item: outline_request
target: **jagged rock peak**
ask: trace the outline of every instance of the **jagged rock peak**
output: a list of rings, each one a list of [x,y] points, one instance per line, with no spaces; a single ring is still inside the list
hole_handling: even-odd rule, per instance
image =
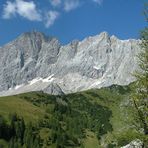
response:
[[[102,36],[105,37],[109,37],[109,33],[105,31],[101,32],[99,35],[101,38]]]
[[[102,32],[96,35],[91,36],[84,38],[85,39],[81,41],[90,40],[90,41],[100,38],[104,39],[102,38],[109,38],[110,37],[108,32],[104,31],[105,32]]]
[[[62,46],[57,39],[45,36],[44,34],[39,32],[34,31],[32,32],[24,33],[14,41],[11,42],[5,46],[0,49],[0,95],[3,95],[2,91],[10,91],[10,93],[6,92],[5,94],[12,94],[24,92],[29,91],[36,91],[43,90],[50,93],[55,93],[57,94],[62,92],[67,93],[75,92],[84,90],[92,88],[98,88],[115,84],[124,85],[128,84],[134,80],[130,74],[137,69],[137,59],[135,58],[140,49],[139,45],[139,41],[135,40],[127,40],[129,41],[120,40],[114,36],[110,37],[107,32],[103,32],[95,36],[89,37],[81,41],[73,41],[66,45]],[[36,82],[33,84],[28,82],[31,81]]]
[[[34,31],[30,31],[32,32],[26,32],[20,35],[18,38],[20,37],[23,38],[29,38],[33,40],[35,40],[39,39],[43,41],[47,41],[46,42],[50,41],[54,39],[57,40],[56,38],[52,36],[48,36],[46,35],[42,32]]]

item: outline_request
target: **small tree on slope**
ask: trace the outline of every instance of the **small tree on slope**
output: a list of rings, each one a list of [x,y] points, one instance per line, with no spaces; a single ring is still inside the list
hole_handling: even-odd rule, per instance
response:
[[[136,108],[138,115],[141,127],[142,128],[144,129],[144,134],[147,135],[148,133],[148,27],[141,32],[141,51],[138,56],[139,66],[139,71],[136,71],[134,75],[136,77],[135,92],[133,96],[132,96],[135,108]]]

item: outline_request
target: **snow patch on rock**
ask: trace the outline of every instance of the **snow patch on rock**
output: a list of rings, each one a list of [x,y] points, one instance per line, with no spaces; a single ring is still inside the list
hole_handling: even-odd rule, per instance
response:
[[[38,77],[30,81],[29,80],[29,85],[32,85],[40,81],[41,82],[45,82],[46,83],[51,82],[56,78],[53,78],[54,74],[50,75],[49,77],[45,78]]]

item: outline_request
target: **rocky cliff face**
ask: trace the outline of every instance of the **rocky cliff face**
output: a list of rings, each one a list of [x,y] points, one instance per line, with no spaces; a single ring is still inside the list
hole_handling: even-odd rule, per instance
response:
[[[100,34],[93,37],[89,37],[81,41],[74,41],[68,44],[69,45],[62,46],[56,38],[52,38],[47,37],[41,33],[37,32],[32,32],[30,33],[25,33],[23,34],[15,40],[0,48],[0,95],[8,95],[31,91],[43,90],[48,93],[56,94],[76,92],[92,88],[99,88],[104,86],[108,86],[114,84],[126,85],[134,80],[131,74],[138,67],[137,64],[136,54],[138,53],[140,48],[139,45],[140,41],[131,39],[129,40],[120,40],[114,36],[109,37],[108,33],[104,32]]]

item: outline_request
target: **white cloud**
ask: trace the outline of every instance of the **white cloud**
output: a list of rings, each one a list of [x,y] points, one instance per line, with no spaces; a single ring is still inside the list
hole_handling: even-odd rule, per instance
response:
[[[74,9],[75,9],[80,5],[79,0],[65,0],[64,3],[64,10],[68,12]]]
[[[15,3],[13,3],[9,1],[8,2],[7,0],[6,5],[4,5],[3,16],[3,18],[8,19],[14,15],[15,15],[16,11],[16,7]]]
[[[23,17],[31,21],[41,21],[41,14],[37,11],[35,3],[32,1],[27,2],[23,0],[15,0],[15,2],[13,2],[7,1],[6,5],[4,5],[4,9],[3,18],[8,19],[15,15],[16,14],[18,14]]]
[[[55,11],[51,11],[47,12],[45,19],[46,23],[45,24],[46,27],[48,28],[53,25],[55,21],[59,16],[59,12]]]
[[[60,5],[61,4],[61,0],[50,0],[51,5],[55,7]]]
[[[41,16],[39,12],[37,11],[35,3],[33,1],[27,2],[26,2],[22,0],[18,0],[16,1],[17,3],[17,10],[18,14],[28,19],[33,21],[34,20],[40,21],[41,20]]]
[[[37,8],[36,4],[34,0],[7,0],[3,7],[3,16],[1,16],[5,19],[9,19],[18,15],[27,19],[31,21],[39,21],[44,23],[45,25],[45,27],[50,28],[48,27],[52,26],[59,16],[61,14],[58,11],[62,11],[62,9],[67,12],[68,12],[75,9],[80,6],[80,1],[82,0],[49,0],[50,3],[53,8],[59,10],[57,11],[49,10],[48,12],[41,8],[42,9],[37,9]],[[91,0],[91,1],[96,3],[100,5],[104,1],[102,0]],[[86,3],[86,1],[82,1],[85,3]],[[59,6],[61,7],[58,7]]]
[[[94,2],[100,5],[102,4],[103,0],[93,0]]]

